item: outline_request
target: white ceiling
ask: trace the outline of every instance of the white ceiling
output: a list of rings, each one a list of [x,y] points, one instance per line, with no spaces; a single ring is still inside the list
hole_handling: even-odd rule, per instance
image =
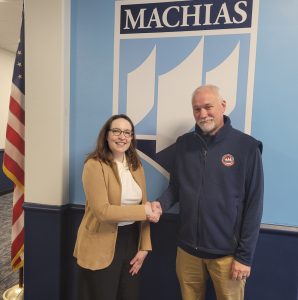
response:
[[[15,52],[17,49],[19,39],[21,22],[22,8],[23,4],[23,0],[0,0],[0,48],[4,49],[8,51]]]

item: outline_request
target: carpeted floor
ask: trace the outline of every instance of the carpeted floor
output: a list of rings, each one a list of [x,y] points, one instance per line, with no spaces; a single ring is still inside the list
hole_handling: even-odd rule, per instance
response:
[[[9,288],[18,283],[18,272],[13,272],[10,263],[10,258],[11,236],[11,225],[12,217],[11,213],[12,207],[12,193],[0,196],[0,252],[0,299],[2,299],[2,296],[5,290]]]

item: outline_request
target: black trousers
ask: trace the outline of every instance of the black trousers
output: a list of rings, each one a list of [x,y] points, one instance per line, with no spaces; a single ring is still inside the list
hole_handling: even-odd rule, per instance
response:
[[[139,232],[138,227],[138,221],[133,224],[118,227],[118,233],[115,250],[114,258],[110,266],[104,269],[94,271],[78,266],[78,300],[139,300],[139,289],[140,281],[139,274],[132,276],[129,272],[131,267],[130,262],[137,252]]]

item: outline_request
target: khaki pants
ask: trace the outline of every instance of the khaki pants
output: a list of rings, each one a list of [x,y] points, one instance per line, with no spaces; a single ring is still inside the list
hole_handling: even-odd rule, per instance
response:
[[[243,300],[244,296],[245,280],[231,280],[231,264],[233,260],[233,256],[228,256],[216,259],[202,259],[189,254],[180,248],[177,249],[176,267],[177,276],[179,281],[183,300],[205,300],[206,284],[207,278],[211,277],[216,294],[217,300]]]

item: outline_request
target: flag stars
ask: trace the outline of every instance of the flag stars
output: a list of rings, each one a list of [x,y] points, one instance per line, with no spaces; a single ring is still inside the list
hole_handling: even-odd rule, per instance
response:
[[[17,54],[20,55],[22,54],[22,51],[18,50],[20,51],[17,51]]]
[[[20,62],[18,62],[17,65],[18,67],[22,67],[22,63]]]
[[[20,73],[18,76],[19,79],[22,79],[23,77]]]

